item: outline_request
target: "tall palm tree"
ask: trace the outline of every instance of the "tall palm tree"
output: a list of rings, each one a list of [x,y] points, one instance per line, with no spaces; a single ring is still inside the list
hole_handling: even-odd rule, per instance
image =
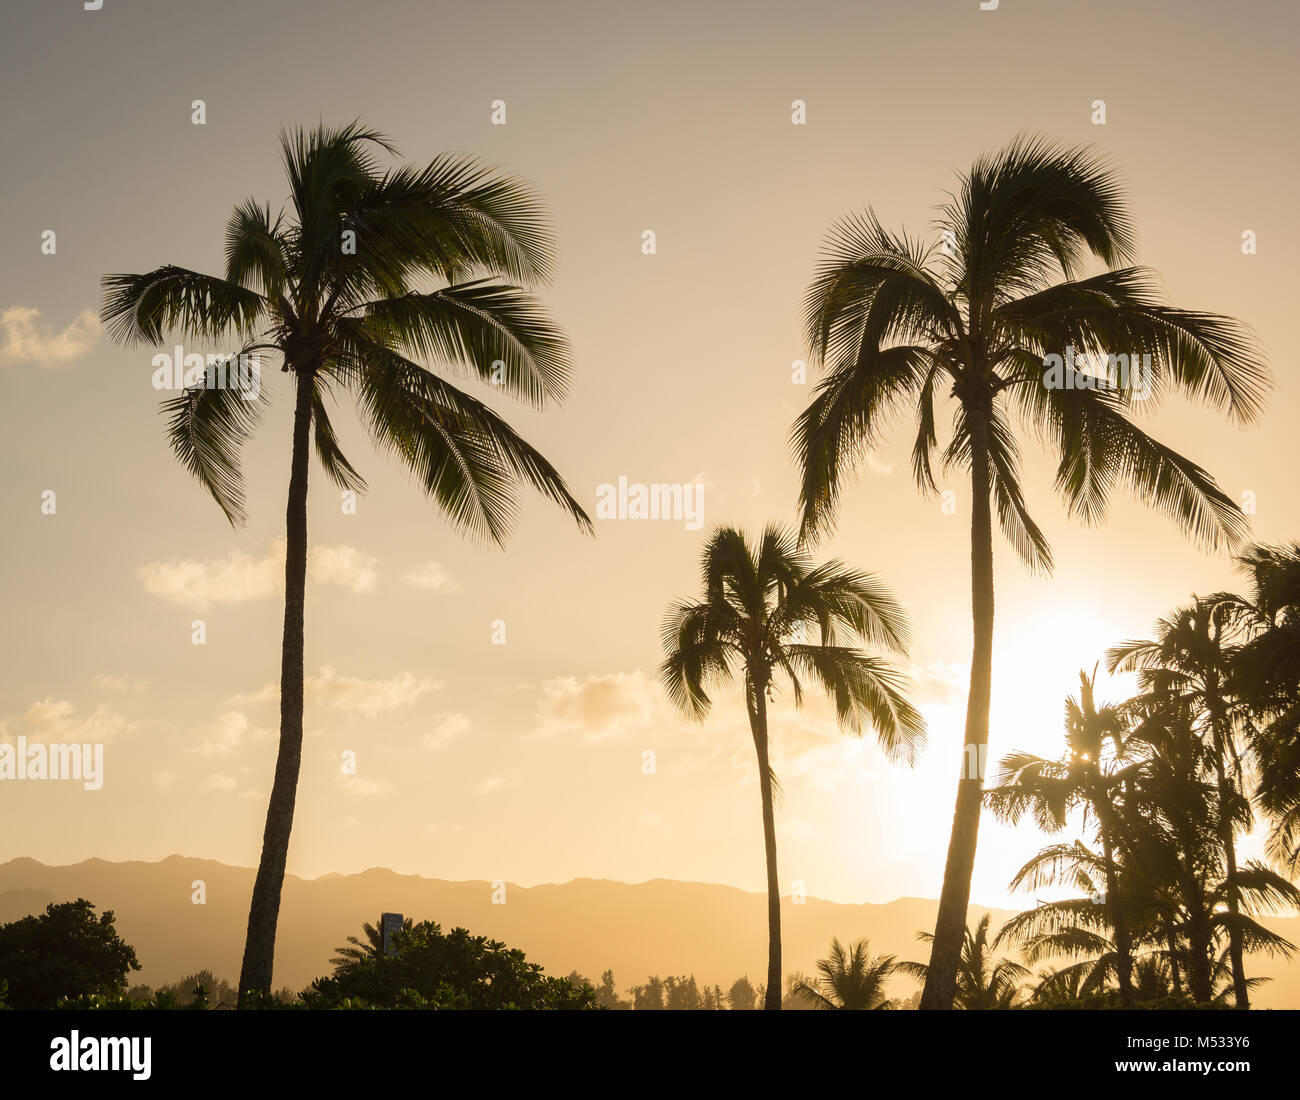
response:
[[[311,442],[328,477],[343,488],[361,492],[366,484],[343,452],[330,418],[326,398],[351,397],[378,447],[401,459],[453,526],[501,545],[514,515],[516,483],[531,483],[590,531],[590,521],[552,465],[489,408],[417,362],[432,359],[475,375],[540,408],[563,399],[570,371],[566,342],[525,287],[546,278],[552,265],[552,239],[529,189],[464,157],[443,155],[425,167],[381,168],[375,156],[397,151],[383,135],[356,124],[284,132],[280,142],[291,196],[287,213],[247,200],[236,208],[226,228],[226,272],[219,277],[168,264],[145,274],[105,275],[102,315],[111,336],[123,344],[160,344],[166,334],[196,341],[239,341],[245,354],[278,358],[292,382],[294,409],[288,500],[279,750],[249,918],[239,989],[245,1003],[270,989],[276,926],[293,817],[302,743],[308,469]],[[164,402],[171,448],[235,525],[244,519],[240,447],[257,425],[261,404],[245,386],[195,385]]]
[[[879,1010],[893,1007],[886,995],[885,986],[896,965],[894,955],[871,956],[867,939],[857,940],[847,949],[833,936],[828,957],[818,960],[817,967],[820,975],[815,984],[804,981],[797,981],[793,987],[794,995],[820,1009],[831,1010]]]
[[[954,997],[956,1007],[968,1010],[1010,1009],[1016,1001],[1022,985],[1031,974],[1025,967],[1009,959],[993,957],[989,933],[990,916],[986,912],[973,932],[968,928],[964,930],[958,977]],[[927,981],[932,963],[906,961],[898,963],[896,969],[922,981]],[[922,931],[916,935],[921,942],[933,942],[933,934]]]
[[[1229,888],[1228,907],[1235,918],[1241,908],[1234,884],[1237,874],[1235,833],[1250,830],[1253,820],[1245,790],[1242,737],[1246,721],[1246,704],[1230,692],[1229,682],[1239,649],[1239,633],[1236,629],[1239,607],[1235,599],[1214,598],[1195,601],[1158,622],[1155,639],[1130,641],[1108,651],[1110,671],[1137,671],[1147,706],[1186,715],[1209,751],[1201,758],[1212,766],[1219,804],[1217,814]],[[1248,1008],[1248,989],[1240,931],[1230,926],[1230,954],[1237,1008]]]
[[[959,467],[970,475],[973,650],[965,734],[958,791],[922,1009],[952,1007],[977,842],[982,786],[981,761],[988,738],[994,608],[992,503],[1003,531],[1029,568],[1047,573],[1053,564],[1047,540],[1028,512],[1021,483],[1015,417],[1059,454],[1055,483],[1072,515],[1090,523],[1102,520],[1113,488],[1121,481],[1205,545],[1236,544],[1247,526],[1241,512],[1204,470],[1143,432],[1129,417],[1138,398],[1177,389],[1246,422],[1259,413],[1269,377],[1249,334],[1230,318],[1162,305],[1153,273],[1130,264],[1135,251],[1132,226],[1116,176],[1088,149],[1065,149],[1044,139],[1022,138],[975,163],[939,216],[940,245],[931,245],[885,230],[873,212],[848,217],[834,227],[807,299],[806,320],[811,359],[829,370],[791,433],[802,467],[802,536],[811,537],[831,526],[839,503],[842,473],[878,444],[891,419],[910,405],[918,414],[912,473],[924,493],[935,493],[936,398],[953,398],[953,435],[942,455],[944,468]],[[1118,386],[1096,384],[1097,371],[1074,371],[1075,356],[1150,355],[1150,369],[1132,386],[1115,359]],[[1088,275],[1086,265],[1098,261],[1108,269]],[[1056,355],[1058,371],[1045,371],[1046,357]]]
[[[1066,755],[1060,761],[1050,761],[1025,752],[1014,752],[1003,758],[996,786],[985,793],[986,803],[1003,822],[1016,823],[1028,812],[1042,831],[1057,832],[1066,827],[1071,811],[1082,809],[1085,829],[1094,820],[1103,855],[1105,903],[1115,938],[1117,978],[1123,1007],[1132,1007],[1132,945],[1121,886],[1117,849],[1121,839],[1121,822],[1113,804],[1128,772],[1122,761],[1126,720],[1121,706],[1114,704],[1097,705],[1095,694],[1096,667],[1091,676],[1080,670],[1080,695],[1067,698],[1065,706]]]
[[[673,604],[665,618],[662,635],[666,656],[659,671],[668,696],[687,716],[703,721],[713,704],[709,692],[741,672],[747,713],[757,757],[765,844],[768,894],[769,962],[764,1008],[781,1008],[780,902],[773,803],[774,777],[770,761],[768,703],[782,679],[789,681],[794,705],[801,705],[806,679],[833,699],[840,726],[859,734],[866,723],[875,729],[880,746],[890,758],[912,761],[924,738],[924,720],[903,693],[903,677],[887,663],[858,647],[864,643],[900,654],[906,653],[907,627],[903,609],[873,575],[852,569],[835,560],[816,566],[789,533],[770,525],[753,547],[735,528],[719,527],[709,537],[702,556],[702,599]]]

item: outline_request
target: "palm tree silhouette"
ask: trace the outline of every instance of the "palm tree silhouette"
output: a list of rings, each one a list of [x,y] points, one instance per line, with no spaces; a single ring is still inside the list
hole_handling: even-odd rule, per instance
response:
[[[1000,820],[1016,824],[1028,812],[1043,832],[1058,832],[1066,827],[1069,814],[1076,809],[1083,809],[1085,827],[1094,820],[1102,850],[1104,873],[1104,903],[1115,937],[1115,962],[1122,1007],[1132,1007],[1132,950],[1117,852],[1122,824],[1112,802],[1128,773],[1122,759],[1127,721],[1119,704],[1097,705],[1095,697],[1096,667],[1091,675],[1081,670],[1079,697],[1068,697],[1065,704],[1066,754],[1060,761],[1047,760],[1026,752],[1014,752],[1002,758],[995,787],[986,792],[985,802]]]
[[[968,927],[964,932],[954,1002],[958,1008],[970,1010],[1009,1009],[1015,1003],[1023,982],[1031,975],[1024,966],[1004,958],[996,959],[992,956],[989,935],[990,915],[986,913],[979,921],[973,933]],[[922,981],[927,981],[932,964],[911,961],[899,962],[896,969]],[[917,934],[917,940],[933,943],[933,934],[922,931]]]
[[[1229,682],[1239,647],[1234,637],[1239,608],[1234,599],[1200,599],[1159,621],[1153,640],[1129,641],[1108,651],[1110,671],[1137,671],[1147,707],[1185,714],[1207,747],[1202,759],[1212,767],[1218,802],[1216,815],[1225,863],[1228,908],[1235,921],[1241,906],[1236,888],[1237,868],[1235,833],[1250,831],[1254,820],[1245,790],[1241,736],[1246,720],[1247,703],[1231,694]],[[1246,1009],[1249,1005],[1240,928],[1234,923],[1227,928],[1236,1007]]]
[[[871,956],[867,939],[856,940],[847,950],[837,938],[833,938],[828,957],[818,960],[817,968],[821,976],[815,984],[798,980],[792,987],[793,994],[819,1009],[834,1010],[875,1010],[892,1008],[892,1003],[886,998],[885,986],[896,965],[894,955]]]
[[[1196,1002],[1208,1002],[1215,997],[1216,945],[1226,939],[1236,1007],[1243,1008],[1231,958],[1234,937],[1244,952],[1261,951],[1289,958],[1295,946],[1257,921],[1250,914],[1279,911],[1300,905],[1300,890],[1281,875],[1255,860],[1228,873],[1222,813],[1240,821],[1241,803],[1226,799],[1213,767],[1214,746],[1202,737],[1187,711],[1156,706],[1130,730],[1130,748],[1143,759],[1126,794],[1125,813],[1142,826],[1125,830],[1132,864],[1141,871],[1149,906],[1164,913],[1170,945],[1168,956],[1176,965],[1182,955],[1189,993]]]
[[[659,671],[669,699],[693,719],[704,720],[712,706],[709,690],[732,679],[737,665],[743,674],[746,709],[757,755],[765,844],[768,894],[769,962],[764,1008],[779,1010],[781,1001],[780,895],[777,868],[767,706],[781,675],[789,681],[795,706],[802,703],[806,679],[832,697],[841,726],[860,733],[865,719],[875,729],[880,746],[890,758],[912,761],[923,740],[924,721],[902,692],[903,678],[887,663],[857,648],[860,642],[905,654],[908,628],[901,607],[874,576],[848,568],[836,560],[815,566],[790,533],[770,525],[752,548],[739,530],[721,526],[711,534],[702,555],[702,600],[673,604],[664,620],[662,635],[666,656]]]
[[[356,936],[349,936],[346,944],[335,949],[335,953],[330,962],[335,969],[355,963],[366,958],[379,958],[383,952],[382,917],[373,925],[368,922],[363,923],[364,942]],[[413,927],[413,918],[405,918],[402,922],[402,931],[410,931]]]
[[[1075,960],[1045,976],[1034,994],[1073,998],[1102,990],[1113,975],[1120,987],[1123,1008],[1133,1005],[1134,937],[1128,935],[1122,953],[1112,932],[1115,912],[1107,892],[1111,862],[1079,841],[1067,844],[1053,844],[1039,851],[1019,870],[1010,883],[1011,890],[1064,883],[1086,892],[1086,896],[1040,902],[1006,921],[993,939],[993,947],[1013,943],[1028,963],[1035,964],[1052,959]],[[1119,978],[1122,957],[1128,979],[1127,996]]]
[[[1204,470],[1143,432],[1129,417],[1137,399],[1175,389],[1249,422],[1261,408],[1269,377],[1249,334],[1231,318],[1162,305],[1153,273],[1129,264],[1135,252],[1133,229],[1116,176],[1087,149],[1065,149],[1041,138],[1023,138],[976,162],[940,215],[941,244],[931,246],[885,230],[871,210],[835,225],[807,299],[806,320],[811,359],[829,370],[791,434],[802,468],[802,536],[807,539],[830,527],[839,503],[841,476],[863,452],[874,449],[890,421],[908,405],[917,410],[919,426],[912,458],[914,477],[924,493],[935,493],[936,395],[955,401],[952,438],[942,455],[943,465],[969,471],[971,489],[972,665],[961,773],[922,1009],[952,1007],[977,843],[982,787],[982,758],[988,738],[994,608],[992,510],[1019,556],[1035,571],[1051,571],[1051,548],[1025,506],[1013,414],[1060,453],[1055,482],[1072,515],[1089,523],[1102,520],[1113,487],[1122,482],[1205,545],[1235,544],[1246,531],[1243,514]],[[1150,355],[1150,370],[1137,385],[1096,385],[1095,372],[1060,371],[1059,385],[1044,374],[1045,356]],[[1109,269],[1086,276],[1090,260]]]
[[[250,199],[237,207],[227,226],[224,277],[167,265],[148,273],[105,275],[102,316],[112,337],[123,344],[159,344],[168,333],[195,340],[240,339],[243,354],[279,356],[294,382],[294,411],[288,504],[278,757],[251,906],[239,988],[243,1001],[270,990],[278,913],[294,810],[302,747],[305,585],[307,564],[307,487],[311,441],[327,475],[344,490],[362,491],[366,484],[343,452],[328,415],[326,397],[350,396],[379,448],[402,460],[453,526],[502,545],[515,510],[515,484],[529,482],[590,531],[590,521],[552,465],[489,408],[416,362],[429,358],[463,368],[540,408],[563,399],[570,372],[566,342],[525,287],[546,278],[552,263],[552,242],[534,197],[525,187],[464,157],[443,155],[424,168],[404,166],[382,171],[374,156],[398,152],[383,135],[354,123],[340,128],[297,129],[280,135],[292,210],[276,215]],[[244,519],[240,448],[257,424],[261,403],[246,387],[203,384],[164,402],[171,448],[235,525]]]
[[[1257,765],[1258,780],[1255,796],[1261,809],[1271,818],[1268,854],[1293,876],[1300,871],[1300,543],[1287,546],[1253,546],[1239,559],[1252,584],[1249,598],[1224,595],[1215,598],[1236,603],[1245,636],[1233,660],[1229,690],[1248,702],[1246,733]]]

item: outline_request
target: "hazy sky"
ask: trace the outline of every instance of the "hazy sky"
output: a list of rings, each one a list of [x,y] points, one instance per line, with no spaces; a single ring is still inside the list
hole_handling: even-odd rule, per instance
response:
[[[762,834],[752,746],[738,699],[724,699],[702,727],[675,718],[653,681],[664,606],[692,593],[708,526],[794,520],[797,486],[785,436],[812,391],[790,380],[801,346],[801,302],[828,225],[870,204],[886,224],[924,235],[956,172],[1024,129],[1101,147],[1127,182],[1144,262],[1159,270],[1176,305],[1235,314],[1255,328],[1278,377],[1266,418],[1249,431],[1172,400],[1144,426],[1212,471],[1233,498],[1255,493],[1259,538],[1296,537],[1297,389],[1285,336],[1297,297],[1295,11],[1289,2],[1003,2],[985,13],[976,0],[770,3],[105,2],[95,13],[67,0],[8,4],[0,52],[7,176],[0,216],[0,453],[3,538],[0,736],[106,743],[105,787],[8,782],[0,790],[0,857],[154,859],[173,852],[256,863],[274,757],[290,407],[282,374],[269,377],[273,407],[246,455],[250,522],[237,531],[169,454],[151,381],[153,349],[120,350],[96,332],[100,276],[170,263],[220,271],[225,218],[246,195],[280,206],[286,197],[276,139],[280,125],[361,119],[391,135],[407,159],[424,163],[443,150],[472,151],[533,182],[553,215],[561,263],[544,299],[573,342],[576,379],[567,405],[544,414],[494,402],[559,468],[591,511],[601,482],[704,482],[704,530],[673,522],[602,521],[593,540],[530,494],[506,553],[458,537],[343,411],[334,420],[371,489],[352,516],[315,465],[309,518],[314,557],[307,606],[308,728],[289,871],[306,876],[382,865],[427,876],[541,882],[581,876],[697,879],[763,888]],[[870,743],[839,735],[825,706],[774,716],[781,882],[841,902],[938,895],[952,809],[970,648],[968,492],[955,476],[956,516],[917,495],[907,465],[914,425],[906,421],[846,492],[839,531],[818,550],[880,573],[913,613],[915,694],[931,725],[931,747],[914,770],[890,766]],[[1056,551],[1055,578],[1032,580],[1000,541],[991,757],[1013,748],[1058,752],[1063,698],[1104,651],[1186,597],[1233,583],[1229,558],[1203,554],[1165,520],[1120,497],[1103,528],[1077,527],[1050,493],[1054,463],[1026,447],[1027,498]],[[984,824],[972,897],[1005,905],[1005,883],[1042,838]],[[359,775],[340,774],[343,751],[357,752]],[[207,645],[191,645],[192,620],[206,620]],[[807,125],[791,125],[793,100],[807,102]],[[507,125],[491,125],[492,101],[506,101]],[[492,621],[506,621],[507,645],[491,645]],[[1241,254],[1245,229],[1257,232],[1258,255]],[[193,100],[206,101],[206,125],[191,124]],[[57,492],[57,514],[41,514],[45,489]],[[40,251],[45,229],[57,232],[57,254]]]

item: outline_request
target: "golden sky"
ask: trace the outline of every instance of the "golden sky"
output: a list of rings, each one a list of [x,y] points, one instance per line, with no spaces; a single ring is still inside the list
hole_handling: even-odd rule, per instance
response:
[[[219,271],[225,218],[240,199],[286,200],[275,135],[281,125],[361,119],[390,135],[412,162],[449,150],[474,152],[533,182],[552,212],[561,262],[544,299],[573,342],[576,382],[562,411],[497,406],[554,461],[592,514],[602,482],[703,482],[704,530],[673,522],[600,521],[594,540],[530,494],[505,554],[456,536],[345,412],[334,421],[371,488],[353,516],[314,467],[307,622],[308,728],[289,871],[306,876],[378,865],[436,877],[542,882],[584,877],[697,879],[763,888],[762,836],[752,747],[738,700],[723,700],[702,727],[672,715],[654,681],[660,617],[670,600],[694,593],[699,551],[712,524],[794,520],[797,487],[785,435],[812,388],[793,384],[803,295],[829,224],[870,204],[887,225],[923,235],[958,170],[1025,129],[1099,146],[1125,178],[1145,262],[1161,272],[1174,304],[1236,315],[1256,329],[1277,377],[1266,417],[1248,431],[1172,400],[1143,425],[1214,472],[1231,497],[1254,493],[1258,538],[1296,538],[1297,388],[1286,335],[1297,295],[1295,11],[1288,2],[1003,2],[985,13],[976,0],[771,3],[214,3],[106,0],[101,11],[30,2],[11,14],[0,49],[6,182],[0,213],[0,457],[3,515],[0,737],[106,742],[104,789],[17,782],[0,790],[0,857],[154,859],[173,852],[255,864],[274,757],[289,410],[283,376],[269,377],[273,408],[246,454],[250,523],[238,531],[169,455],[151,383],[153,349],[120,350],[95,331],[100,275],[174,264]],[[917,495],[909,474],[907,421],[846,492],[838,533],[817,549],[881,574],[913,614],[915,695],[931,724],[930,748],[914,770],[890,766],[871,743],[839,735],[825,706],[774,712],[782,888],[847,902],[938,895],[952,809],[970,644],[968,514],[960,478],[955,516]],[[992,758],[1015,747],[1056,754],[1063,698],[1110,644],[1139,634],[1176,602],[1232,584],[1230,560],[1200,552],[1163,519],[1120,497],[1102,528],[1077,527],[1051,495],[1053,463],[1026,446],[1026,494],[1057,555],[1053,579],[1032,579],[999,543]],[[984,824],[972,898],[1007,905],[1006,882],[1042,839]],[[190,644],[192,620],[206,620],[207,645]],[[357,753],[358,775],[340,774],[343,751]],[[1256,231],[1258,254],[1242,255],[1242,231]],[[792,101],[806,102],[807,125],[791,125]],[[506,621],[507,644],[491,644],[492,621]],[[507,124],[491,124],[492,101],[505,100]],[[45,489],[57,491],[57,514],[40,512]],[[206,125],[191,124],[193,100],[205,100]],[[57,253],[41,254],[45,229],[56,230]]]

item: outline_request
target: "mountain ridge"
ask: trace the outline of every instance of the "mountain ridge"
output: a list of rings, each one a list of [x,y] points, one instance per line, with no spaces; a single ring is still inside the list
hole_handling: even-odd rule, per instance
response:
[[[495,904],[491,880],[447,880],[375,867],[349,874],[332,872],[313,878],[285,875],[273,985],[299,990],[329,971],[332,951],[385,910],[470,930],[519,948],[551,974],[564,975],[575,969],[594,980],[611,968],[621,991],[653,975],[694,974],[700,983],[726,987],[743,974],[758,982],[766,971],[766,897],[731,885],[658,878],[636,883],[589,877],[526,886],[506,882],[504,903]],[[88,859],[65,865],[49,865],[25,856],[0,864],[0,923],[41,911],[48,902],[87,897],[101,911],[113,909],[121,936],[135,948],[143,967],[130,980],[156,986],[205,967],[230,980],[238,973],[254,870],[176,853],[156,861]],[[810,972],[835,935],[844,943],[867,936],[873,953],[925,958],[915,932],[932,929],[936,901],[909,897],[886,902],[845,903],[810,897],[799,903],[782,898],[784,972]],[[1259,1007],[1300,1007],[1300,966],[1256,957],[1250,972],[1273,977],[1252,998]],[[1300,941],[1300,918],[1273,918],[1265,922],[1293,942]],[[998,924],[1015,911],[971,905],[971,922],[987,911]],[[891,995],[909,997],[915,984],[900,976],[891,984]],[[204,904],[194,904],[195,880],[203,881]]]

